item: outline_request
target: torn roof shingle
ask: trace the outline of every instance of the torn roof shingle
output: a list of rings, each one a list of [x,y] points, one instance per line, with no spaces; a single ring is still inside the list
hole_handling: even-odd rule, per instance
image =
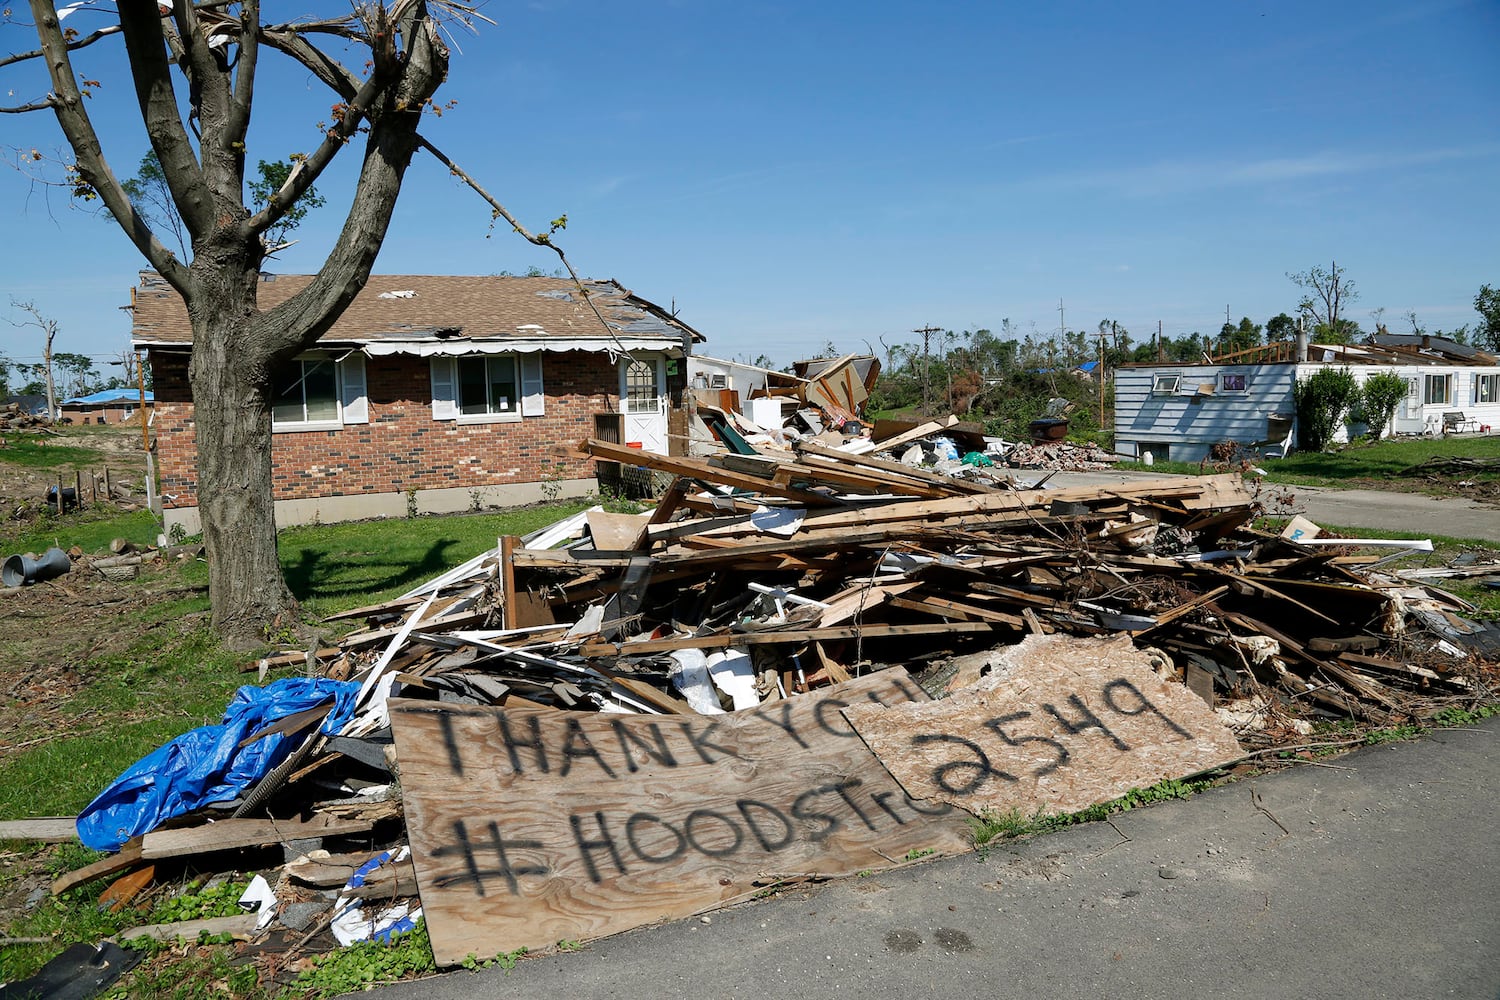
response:
[[[681,346],[685,334],[697,343],[707,339],[657,305],[637,296],[612,280],[584,280],[584,286],[611,328],[607,332],[570,278],[544,277],[415,275],[371,275],[362,290],[321,340],[335,342],[427,339],[454,330],[471,339],[600,337],[626,333],[636,338],[657,336]],[[140,283],[133,291],[133,341],[152,345],[191,344],[192,332],[186,308],[175,290],[155,272],[142,271]],[[258,305],[263,311],[286,301],[311,282],[312,275],[263,275],[258,285]]]

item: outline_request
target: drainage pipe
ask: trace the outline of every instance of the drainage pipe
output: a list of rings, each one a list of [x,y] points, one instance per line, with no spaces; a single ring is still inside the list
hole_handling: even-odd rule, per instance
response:
[[[68,573],[71,568],[71,562],[66,552],[60,548],[54,547],[48,549],[41,557],[34,559],[26,555],[19,554],[8,557],[0,568],[0,583],[12,588],[57,577]]]

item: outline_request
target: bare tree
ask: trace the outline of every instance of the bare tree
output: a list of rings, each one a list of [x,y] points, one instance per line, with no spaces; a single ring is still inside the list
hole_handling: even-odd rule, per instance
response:
[[[214,625],[231,643],[248,644],[261,640],[265,626],[296,607],[278,563],[271,483],[271,374],[276,368],[315,343],[351,302],[372,270],[418,138],[420,115],[447,74],[448,51],[441,38],[439,19],[474,16],[468,5],[434,0],[376,0],[342,16],[276,24],[263,21],[260,0],[206,4],[175,0],[170,15],[160,16],[156,4],[120,4],[119,23],[84,36],[63,28],[52,1],[30,0],[40,49],[0,59],[0,67],[36,58],[47,66],[51,92],[3,112],[51,110],[76,160],[69,167],[76,193],[96,195],[146,260],[184,299],[194,330],[189,376],[194,403],[199,501],[209,562]],[[189,240],[192,259],[185,261],[163,244],[108,164],[85,101],[87,85],[73,67],[72,52],[116,35],[122,37],[143,126]],[[348,86],[318,147],[301,159],[263,207],[247,207],[245,193],[247,146],[258,64],[268,50],[290,58],[337,91]],[[338,240],[307,288],[271,310],[257,308],[258,273],[267,250],[265,235],[275,228],[341,151],[365,134],[359,175]],[[319,42],[353,44],[367,60],[363,76],[344,67]]]
[[[11,298],[11,305],[29,315],[30,319],[10,322],[17,327],[34,327],[43,333],[43,349],[41,369],[44,377],[48,416],[49,420],[56,420],[59,415],[53,369],[53,349],[54,341],[59,329],[58,321],[42,314],[32,301],[20,301]]]
[[[1305,291],[1298,309],[1313,320],[1317,338],[1346,343],[1358,330],[1357,325],[1346,319],[1341,319],[1343,307],[1357,300],[1358,294],[1353,283],[1335,261],[1327,271],[1316,265],[1303,272],[1287,274],[1288,279]]]

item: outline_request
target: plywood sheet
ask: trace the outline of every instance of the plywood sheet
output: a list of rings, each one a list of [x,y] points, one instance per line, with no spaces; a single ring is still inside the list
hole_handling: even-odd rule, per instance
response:
[[[889,706],[856,705],[843,713],[911,796],[947,802],[972,812],[1073,812],[1162,780],[1203,771],[1240,758],[1243,753],[1234,738],[1199,697],[1180,684],[1161,679],[1127,637],[1093,639],[1035,635],[994,657],[992,672],[975,686],[941,701]]]
[[[844,874],[890,866],[912,851],[954,853],[969,849],[969,835],[957,809],[909,799],[839,714],[851,703],[895,704],[926,697],[903,670],[891,670],[812,694],[721,716],[640,716],[463,706],[395,699],[391,709],[411,846],[434,952],[440,965],[455,964],[468,955],[549,946],[563,939],[582,941],[742,899],[779,877]]]

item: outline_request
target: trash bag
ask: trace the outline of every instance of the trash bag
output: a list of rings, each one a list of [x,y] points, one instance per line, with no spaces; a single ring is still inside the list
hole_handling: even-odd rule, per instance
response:
[[[994,467],[995,464],[993,460],[983,453],[975,451],[971,451],[963,456],[961,461],[965,465],[977,467]]]
[[[240,748],[239,743],[278,719],[333,702],[319,732],[335,734],[352,715],[360,684],[327,679],[287,678],[263,687],[241,686],[226,709],[223,724],[198,728],[179,736],[132,765],[81,812],[76,823],[80,840],[91,849],[116,852],[129,838],[153,829],[166,820],[215,802],[232,800],[288,757],[305,736],[274,733]]]
[[[959,460],[959,454],[955,442],[947,436],[937,436],[929,439],[934,449],[938,461],[946,460],[955,461]]]

